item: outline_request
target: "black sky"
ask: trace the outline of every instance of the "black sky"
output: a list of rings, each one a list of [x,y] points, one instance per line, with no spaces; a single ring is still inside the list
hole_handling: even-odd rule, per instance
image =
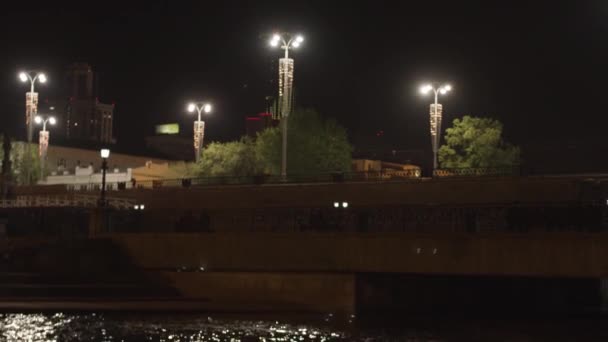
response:
[[[297,100],[299,105],[318,109],[323,115],[335,118],[346,127],[355,146],[361,150],[383,146],[393,149],[430,148],[427,111],[429,100],[418,95],[417,88],[424,81],[445,80],[454,85],[454,91],[442,101],[445,107],[444,127],[454,118],[465,114],[496,117],[505,123],[505,138],[519,144],[576,142],[593,146],[590,141],[603,142],[608,121],[604,103],[607,81],[608,49],[608,3],[601,1],[536,2],[394,1],[285,1],[281,4],[256,1],[143,2],[136,5],[124,1],[45,5],[33,11],[24,8],[6,8],[0,15],[0,37],[3,43],[0,58],[0,126],[12,134],[24,134],[23,119],[25,86],[17,81],[16,72],[22,68],[42,68],[49,74],[50,84],[38,88],[42,98],[54,96],[54,81],[61,81],[66,65],[78,61],[90,62],[99,73],[101,101],[116,102],[115,134],[121,145],[138,145],[157,122],[180,122],[189,132],[191,119],[184,111],[184,104],[191,99],[204,98],[214,102],[216,110],[207,121],[207,138],[213,140],[233,139],[244,133],[244,117],[264,110],[264,98],[272,89],[270,82],[277,74],[272,63],[281,53],[268,47],[266,35],[277,29],[303,33],[307,38],[302,48],[294,53]],[[377,129],[386,132],[382,139],[375,136]]]

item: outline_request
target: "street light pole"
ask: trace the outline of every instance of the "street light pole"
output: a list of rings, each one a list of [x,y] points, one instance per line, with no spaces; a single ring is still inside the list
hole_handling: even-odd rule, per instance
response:
[[[195,103],[189,103],[187,110],[191,113],[196,111],[198,115],[198,120],[194,122],[194,144],[195,160],[197,163],[200,161],[200,157],[203,144],[204,134],[204,123],[201,119],[201,115],[203,112],[207,114],[211,112],[212,108],[211,104],[202,102]]]
[[[37,113],[38,98],[38,94],[34,92],[35,88],[35,82],[38,81],[41,83],[46,83],[47,79],[45,74],[41,72],[37,72],[33,77],[30,72],[21,72],[19,75],[20,81],[25,82],[30,81],[30,92],[26,93],[26,115],[27,137],[29,143],[33,142],[32,141],[33,135],[33,120]]]
[[[49,142],[49,133],[46,129],[47,121],[51,125],[55,125],[56,121],[55,117],[49,116],[44,117],[39,115],[37,115],[34,120],[36,124],[42,124],[43,128],[39,133],[39,154],[41,165],[41,175],[40,179],[44,179],[44,173],[46,162],[48,148]]]
[[[289,49],[294,48],[298,48],[305,39],[299,35],[295,37],[289,36],[289,40],[284,38],[278,34],[274,34],[270,42],[271,46],[276,47],[280,44],[282,49],[284,50],[284,58],[279,59],[279,98],[282,129],[282,148],[281,175],[284,181],[286,180],[287,174],[287,139],[288,117],[291,112],[292,102],[294,60],[289,58]]]
[[[102,179],[101,194],[100,201],[99,203],[100,207],[105,208],[106,204],[106,183],[107,161],[108,157],[109,159],[110,154],[110,150],[108,149],[101,149],[100,153],[102,158]]]
[[[427,94],[432,90],[434,94],[434,103],[430,107],[430,131],[432,143],[433,159],[433,170],[438,169],[438,156],[437,158],[441,137],[442,108],[442,105],[438,103],[439,94],[445,95],[452,90],[451,85],[447,84],[439,86],[431,84],[426,84],[419,89],[422,94]]]

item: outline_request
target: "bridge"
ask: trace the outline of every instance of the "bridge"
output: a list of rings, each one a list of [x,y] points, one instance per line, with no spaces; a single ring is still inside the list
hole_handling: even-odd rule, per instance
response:
[[[210,298],[208,309],[225,307],[225,303],[247,303],[248,307],[262,309],[289,308],[356,311],[360,303],[378,302],[380,298],[394,298],[394,292],[413,300],[428,287],[425,278],[434,276],[433,285],[450,284],[433,293],[450,293],[450,299],[458,298],[488,279],[496,279],[496,291],[507,291],[509,281],[519,281],[527,298],[544,296],[526,287],[533,282],[543,288],[546,282],[556,285],[556,293],[568,293],[570,281],[585,288],[585,294],[601,294],[608,304],[608,262],[608,226],[607,213],[608,183],[604,176],[582,176],[520,177],[505,176],[420,178],[395,181],[357,181],[277,184],[190,185],[162,186],[111,191],[112,196],[146,204],[146,211],[125,210],[111,212],[107,230],[98,225],[88,241],[105,241],[124,253],[124,263],[131,263],[157,280],[167,283],[183,297],[197,299]],[[348,208],[333,208],[333,201],[348,201]],[[26,193],[21,196],[43,196],[40,189]],[[106,253],[88,256],[101,261]],[[460,276],[469,279],[464,283],[454,283]],[[85,259],[78,255],[70,255],[69,259]],[[93,193],[80,192],[93,197]]]

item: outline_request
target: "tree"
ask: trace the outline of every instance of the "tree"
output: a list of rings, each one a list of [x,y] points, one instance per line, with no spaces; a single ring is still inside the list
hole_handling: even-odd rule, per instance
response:
[[[348,141],[346,130],[334,120],[322,118],[316,111],[309,109],[299,109],[290,114],[288,123],[287,164],[287,174],[314,174],[341,171],[350,171],[352,147]],[[282,143],[282,133],[279,127],[267,129],[258,134],[255,146],[257,159],[266,174],[280,174]]]
[[[38,153],[38,145],[24,142],[16,142],[12,144],[11,154],[13,175],[15,182],[20,185],[35,185],[41,176],[41,168],[40,159]]]
[[[10,156],[11,166],[10,168],[11,178],[17,185],[35,185],[41,176],[41,165],[38,153],[38,145],[24,142],[11,142]],[[4,150],[0,148],[0,160],[4,160]],[[0,134],[0,140],[4,141],[4,136]]]
[[[224,143],[213,142],[206,147],[202,153],[200,161],[194,168],[193,172],[198,176],[244,176],[256,174],[260,172],[259,164],[256,160],[254,144],[251,138],[242,138],[242,140]]]
[[[438,152],[439,163],[442,168],[468,168],[491,167],[507,167],[519,165],[520,159],[520,151],[519,147],[513,146],[503,141],[501,137],[503,126],[499,121],[489,118],[482,118],[465,116],[461,119],[455,119],[453,122],[453,127],[447,129],[445,137],[446,144],[441,147]]]
[[[346,130],[332,120],[323,120],[314,110],[298,110],[292,113],[289,120],[288,134],[288,174],[307,174],[324,173],[338,171],[349,171],[351,167],[351,156],[352,148],[347,139]],[[249,176],[265,174],[276,175],[280,174],[282,139],[280,127],[269,128],[258,134],[255,140],[248,138],[243,138],[238,141],[223,143],[214,142],[208,145],[202,153],[201,160],[194,166],[194,176]]]

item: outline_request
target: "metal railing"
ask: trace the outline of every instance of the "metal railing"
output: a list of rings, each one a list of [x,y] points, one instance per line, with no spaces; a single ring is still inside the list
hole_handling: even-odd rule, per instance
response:
[[[44,207],[67,207],[90,208],[98,206],[99,202],[99,196],[73,194],[75,195],[38,196],[18,196],[14,199],[6,199],[0,200],[0,208],[21,208]],[[128,198],[113,198],[111,197],[106,199],[108,207],[116,209],[131,209],[135,205],[136,201]]]
[[[278,175],[231,176],[197,177],[192,178],[176,179],[153,180],[136,182],[134,188],[146,188],[151,189],[167,187],[187,187],[208,186],[231,185],[278,184],[332,183],[351,182],[375,182],[398,181],[411,181],[420,179],[422,175],[420,169],[414,169],[410,170],[390,170],[363,172],[341,172],[317,174],[297,174],[289,175],[285,178]]]
[[[131,182],[107,182],[107,190],[111,192],[129,189],[152,189],[181,187],[185,188],[211,186],[293,184],[377,182],[413,182],[431,179],[423,176],[421,169],[409,169],[407,170],[390,170],[359,172],[340,172],[317,174],[292,174],[284,178],[278,175],[230,176],[197,177],[178,179],[162,179]],[[436,169],[432,173],[432,179],[454,179],[470,177],[516,177],[524,175],[541,176],[545,174],[533,174],[528,171],[524,171],[519,165],[510,167],[459,168]],[[95,192],[100,191],[101,185],[97,183],[89,184],[66,185],[66,190],[73,192]]]
[[[475,177],[492,176],[521,176],[521,168],[518,166],[508,166],[506,167],[492,167],[470,168],[448,168],[438,169],[433,171],[433,177],[464,177],[471,176]]]

